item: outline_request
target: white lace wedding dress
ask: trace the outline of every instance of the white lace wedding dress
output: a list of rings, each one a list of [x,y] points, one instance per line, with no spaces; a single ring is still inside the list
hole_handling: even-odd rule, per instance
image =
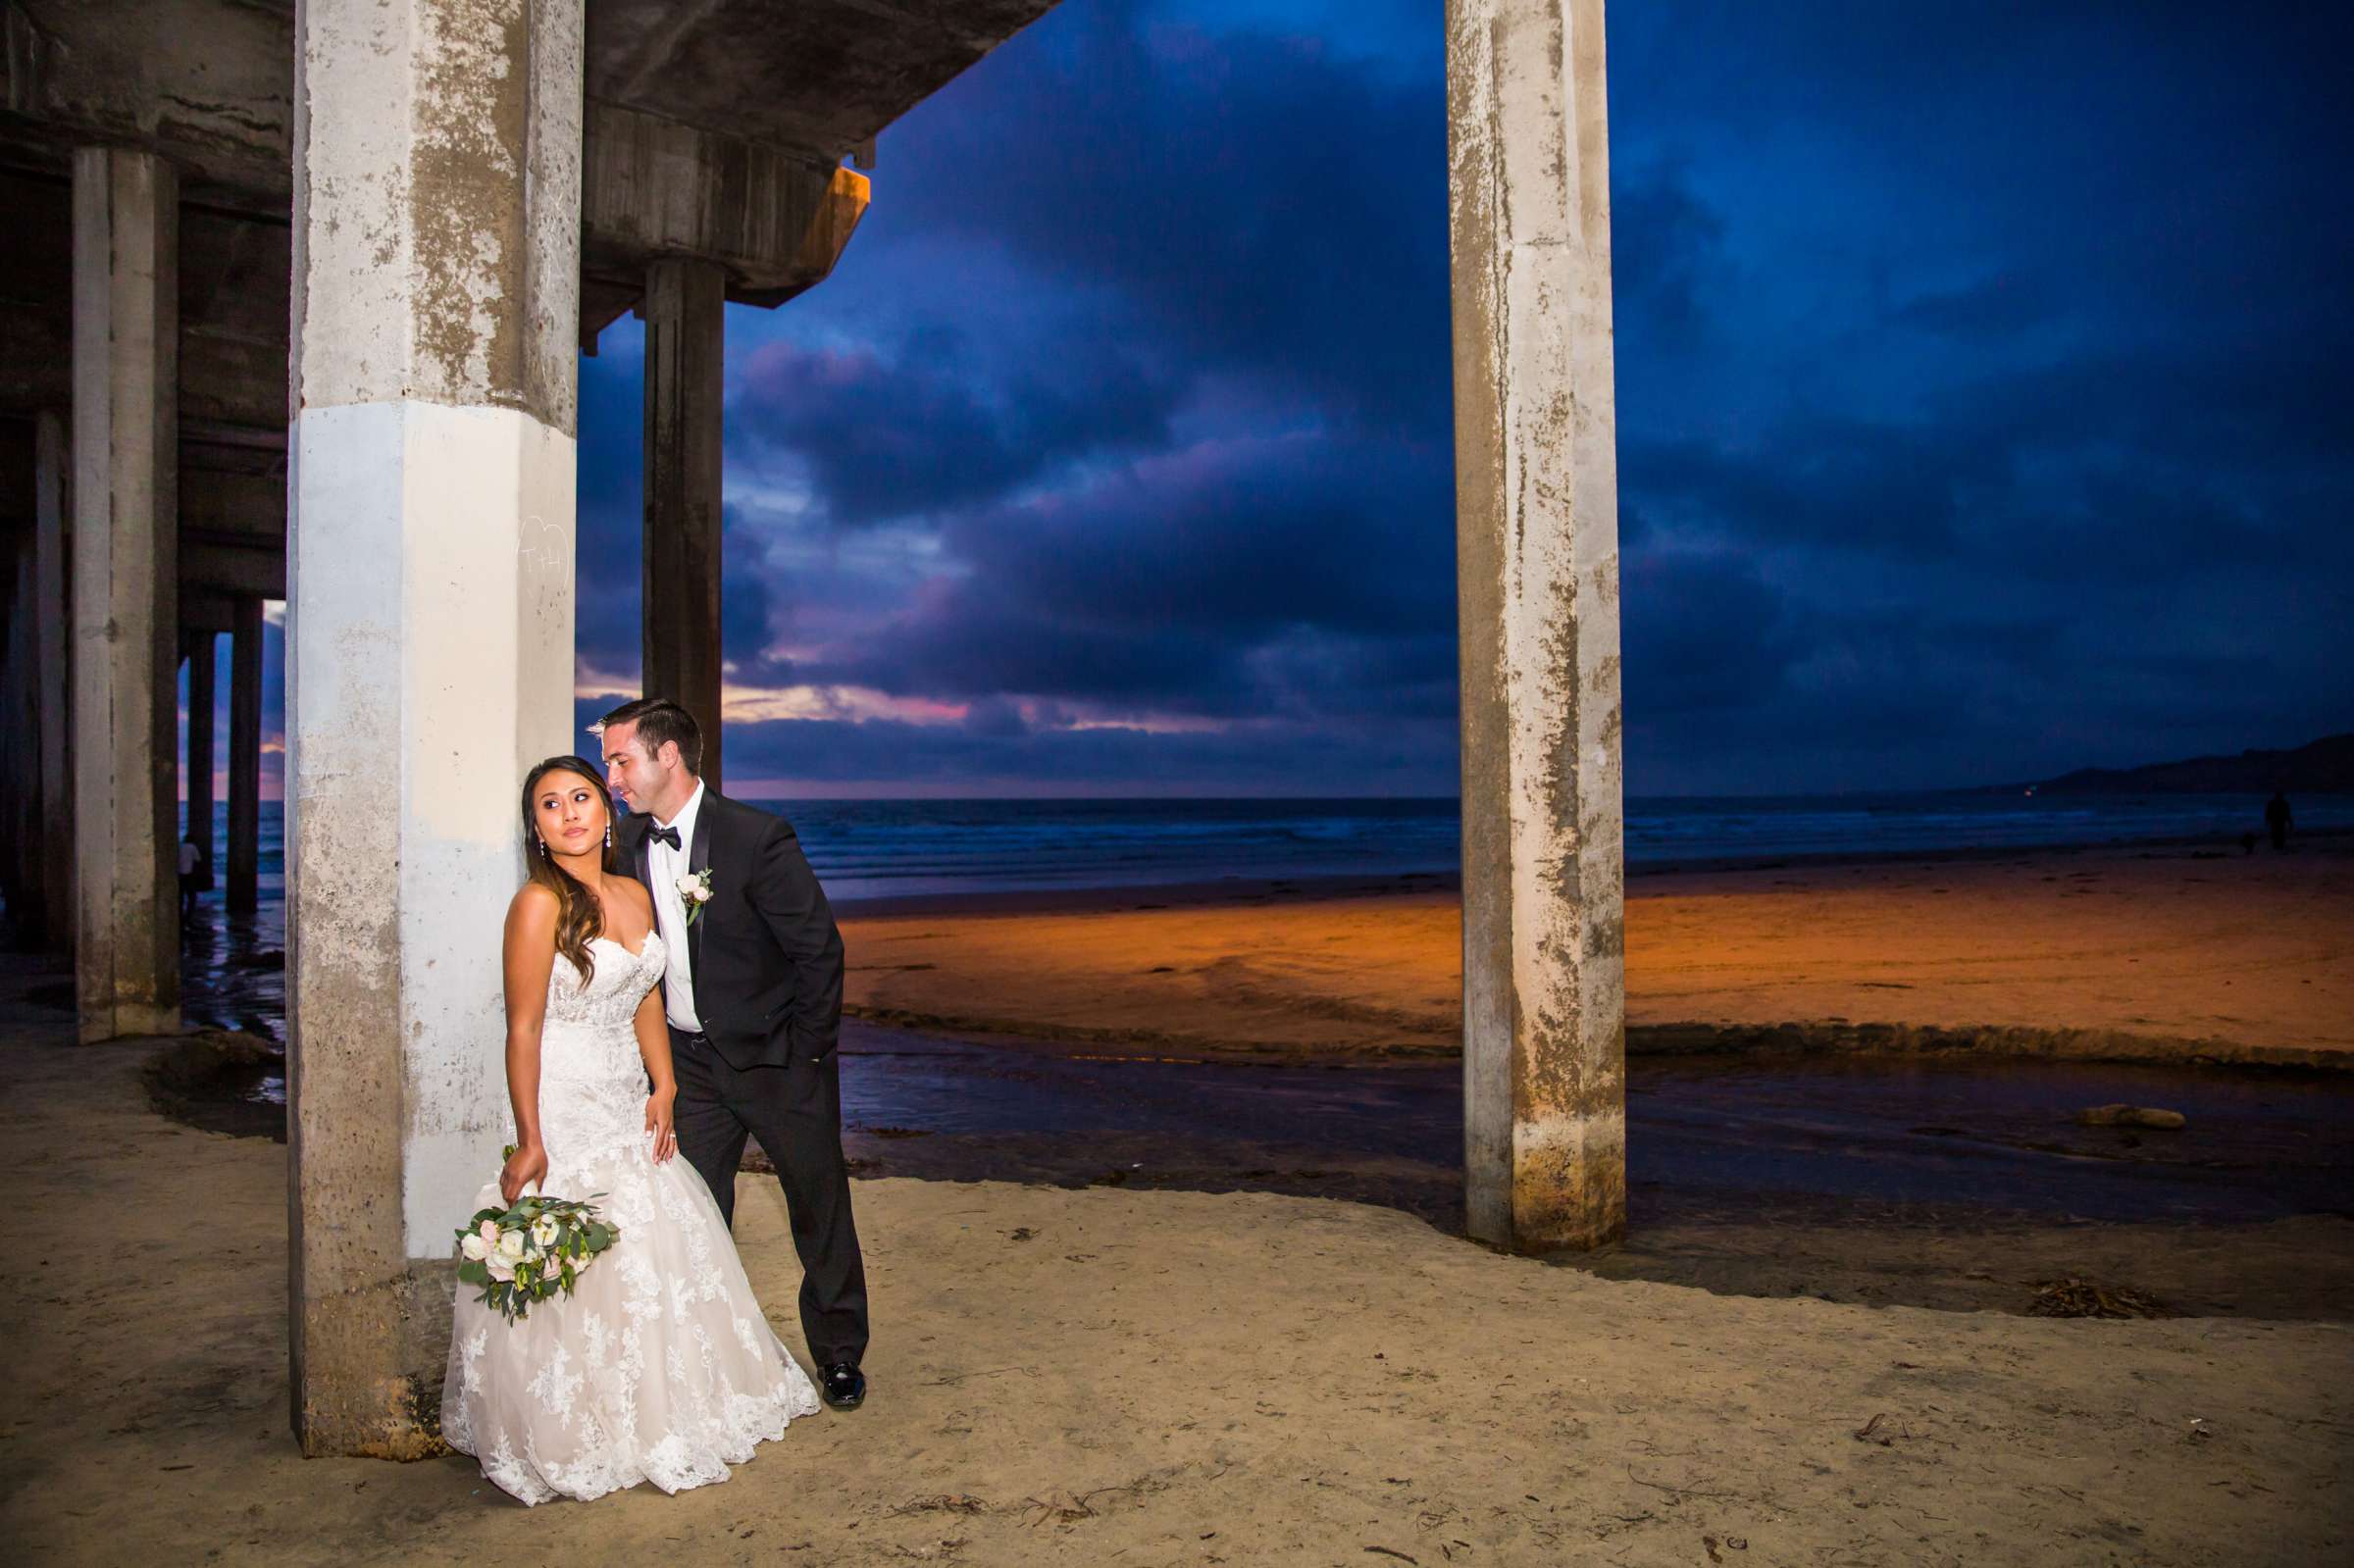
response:
[[[529,1505],[564,1496],[585,1500],[649,1480],[668,1493],[729,1479],[729,1468],[820,1405],[810,1379],[782,1347],[761,1312],[715,1201],[684,1156],[655,1164],[644,1123],[647,1084],[632,1024],[636,1008],[666,968],[662,939],[651,933],[638,954],[606,937],[593,938],[594,974],[586,985],[560,955],[550,982],[541,1047],[540,1119],[550,1168],[541,1191],[573,1199],[591,1196],[621,1230],[612,1249],[578,1280],[575,1292],[540,1303],[512,1325],[459,1285],[442,1405],[442,1433],[453,1448],[478,1457],[486,1478]],[[477,1207],[501,1206],[495,1176],[477,1199]]]

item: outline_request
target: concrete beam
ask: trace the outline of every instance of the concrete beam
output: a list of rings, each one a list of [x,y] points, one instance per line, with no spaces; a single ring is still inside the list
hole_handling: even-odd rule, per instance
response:
[[[181,407],[189,416],[248,428],[282,427],[285,416],[286,346],[282,338],[272,345],[191,331],[182,333],[180,348]],[[69,312],[58,303],[0,298],[0,411],[28,414],[41,408],[67,406],[72,396],[72,336]]]
[[[272,539],[248,540],[234,535],[201,534],[192,537],[185,530],[180,536],[178,586],[181,592],[197,595],[220,594],[234,598],[284,600],[287,596],[286,555],[281,543]]]
[[[289,616],[287,629],[292,1417],[305,1453],[414,1457],[437,1448],[429,1420],[448,1344],[449,1239],[506,1136],[498,930],[524,869],[516,798],[527,764],[577,747],[572,708],[582,46],[579,0],[305,0],[297,39]]]
[[[702,0],[691,8],[667,0],[598,0],[589,15],[588,92],[592,101],[652,112],[680,123],[761,141],[830,165],[838,161],[1045,12],[1055,0]]]
[[[80,1039],[177,1032],[179,1020],[177,873],[177,179],[173,168],[149,153],[87,147],[76,155],[74,190],[74,742],[77,900],[76,956]]]
[[[6,108],[11,112],[10,137],[48,150],[61,170],[77,145],[95,141],[156,153],[184,171],[188,193],[219,200],[244,191],[283,209],[292,120],[287,95],[294,6],[238,0],[10,0],[5,15]]]
[[[643,375],[642,692],[676,699],[695,717],[704,733],[703,777],[717,788],[721,778],[721,484],[724,385],[724,278],[718,265],[694,259],[657,262],[648,273]]]
[[[179,523],[182,541],[191,545],[213,537],[248,548],[267,548],[282,555],[285,540],[286,481],[283,473],[237,473],[201,465],[183,441],[181,463]],[[283,598],[281,590],[264,596]],[[280,466],[281,458],[267,466]]]
[[[586,148],[584,263],[590,277],[636,285],[655,259],[692,255],[722,266],[731,290],[792,295],[819,282],[838,261],[868,202],[871,187],[865,176],[778,152],[774,147],[608,105],[590,106]]]
[[[282,433],[286,417],[286,317],[289,236],[283,213],[272,219],[188,208],[183,196],[179,246],[178,315],[181,416],[185,423],[221,423]],[[10,243],[0,247],[0,411],[26,414],[67,406],[71,399],[72,201],[70,177],[0,167],[0,210],[10,217]],[[19,150],[7,140],[19,123],[0,121],[0,156]]]
[[[1604,13],[1602,0],[1450,0],[1447,8],[1461,703],[1466,1172],[1469,1233],[1522,1250],[1596,1246],[1623,1234],[1625,1194],[1623,893],[1618,594]]]
[[[219,634],[233,632],[235,624],[235,601],[225,595],[200,591],[190,592],[183,586],[179,603],[179,623],[183,632],[205,632]]]

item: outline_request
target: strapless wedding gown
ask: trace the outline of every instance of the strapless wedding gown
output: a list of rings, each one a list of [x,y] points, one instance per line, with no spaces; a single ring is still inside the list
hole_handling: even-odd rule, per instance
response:
[[[590,1198],[622,1229],[614,1246],[578,1280],[574,1293],[538,1303],[512,1325],[459,1285],[440,1418],[451,1447],[479,1458],[485,1477],[529,1505],[564,1496],[586,1500],[649,1480],[668,1493],[720,1481],[793,1419],[820,1407],[814,1387],[768,1327],[710,1190],[684,1156],[655,1164],[644,1121],[647,1083],[632,1022],[637,1007],[666,969],[662,939],[650,933],[638,953],[607,937],[592,938],[593,976],[586,983],[560,954],[550,981],[541,1046],[540,1118],[550,1170],[541,1190],[558,1197]],[[503,1207],[495,1175],[475,1207]]]

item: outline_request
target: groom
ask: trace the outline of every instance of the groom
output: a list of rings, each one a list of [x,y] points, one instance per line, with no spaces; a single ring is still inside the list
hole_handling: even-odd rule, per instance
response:
[[[821,1370],[821,1392],[835,1409],[855,1409],[866,1393],[860,1363],[869,1338],[865,1282],[841,1137],[838,1045],[844,951],[832,912],[790,825],[780,817],[708,791],[698,777],[703,742],[695,720],[676,702],[646,697],[616,708],[596,726],[610,785],[633,812],[617,829],[617,855],[648,888],[669,961],[663,987],[677,1080],[676,1137],[732,1227],[736,1172],[748,1136],[755,1136],[777,1169],[804,1277],[798,1304],[809,1352]],[[698,902],[682,890],[682,879],[703,876],[708,891]]]

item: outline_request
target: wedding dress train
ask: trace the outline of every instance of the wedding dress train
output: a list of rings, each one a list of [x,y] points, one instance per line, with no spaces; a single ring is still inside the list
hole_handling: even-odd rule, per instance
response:
[[[683,1156],[656,1165],[643,1120],[648,1086],[631,1021],[640,1001],[665,971],[662,938],[651,933],[638,953],[606,937],[592,938],[593,975],[585,983],[560,955],[551,978],[541,1044],[540,1118],[550,1170],[541,1189],[554,1196],[594,1199],[621,1236],[570,1294],[543,1301],[513,1325],[459,1286],[440,1421],[450,1446],[479,1459],[485,1477],[529,1505],[564,1496],[586,1500],[647,1481],[670,1492],[720,1481],[793,1419],[820,1407],[815,1389],[767,1324],[710,1191]],[[503,1207],[494,1177],[477,1199],[477,1207]]]

